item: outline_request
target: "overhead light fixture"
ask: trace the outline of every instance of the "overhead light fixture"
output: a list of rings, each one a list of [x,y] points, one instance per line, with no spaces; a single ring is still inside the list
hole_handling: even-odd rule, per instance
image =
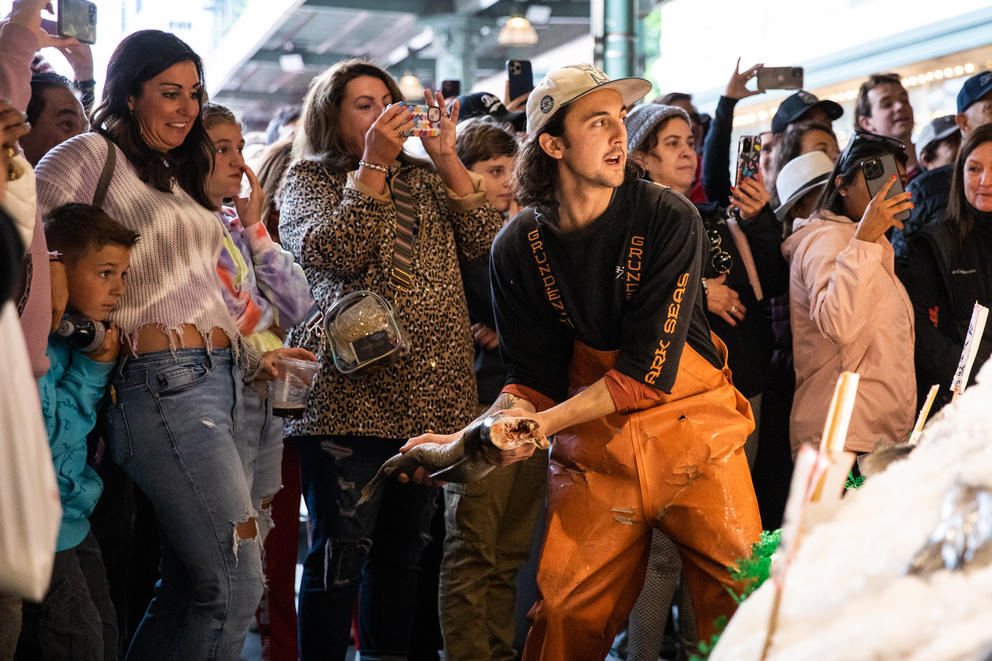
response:
[[[497,38],[498,44],[502,46],[532,46],[538,44],[538,35],[528,19],[523,16],[518,15],[510,17],[500,31]]]
[[[424,92],[424,88],[421,82],[415,75],[409,73],[402,76],[398,82],[398,86],[405,100],[409,100],[422,98]]]
[[[289,53],[279,56],[279,63],[281,70],[287,73],[300,73],[304,71],[305,67],[304,59],[300,53]]]

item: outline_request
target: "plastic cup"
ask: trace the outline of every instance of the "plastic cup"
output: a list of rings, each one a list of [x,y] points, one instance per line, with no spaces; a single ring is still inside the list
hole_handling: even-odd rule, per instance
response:
[[[314,377],[319,369],[319,362],[306,361],[285,357],[279,357],[274,364],[276,375],[273,384],[273,414],[285,418],[302,418],[311,389]]]

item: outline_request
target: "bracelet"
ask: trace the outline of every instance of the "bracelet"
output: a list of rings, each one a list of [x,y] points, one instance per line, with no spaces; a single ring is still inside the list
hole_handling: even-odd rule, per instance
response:
[[[389,168],[381,165],[369,162],[364,160],[359,160],[359,166],[379,171],[387,175],[389,174]]]
[[[82,89],[95,87],[96,83],[94,79],[89,79],[85,80],[79,80],[73,81],[73,86],[77,89],[83,90]]]

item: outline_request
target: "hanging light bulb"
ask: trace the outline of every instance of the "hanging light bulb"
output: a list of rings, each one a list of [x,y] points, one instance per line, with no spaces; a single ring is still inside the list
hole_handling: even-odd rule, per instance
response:
[[[418,99],[423,97],[423,92],[424,88],[421,82],[415,75],[409,73],[402,76],[398,82],[398,87],[406,100]]]
[[[518,15],[510,17],[500,31],[497,38],[498,44],[502,46],[532,46],[538,44],[538,35],[528,19],[523,16]]]

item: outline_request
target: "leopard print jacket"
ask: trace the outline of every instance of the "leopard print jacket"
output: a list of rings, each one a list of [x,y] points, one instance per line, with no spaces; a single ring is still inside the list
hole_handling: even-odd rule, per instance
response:
[[[322,363],[303,419],[286,421],[287,435],[356,435],[403,439],[426,432],[449,433],[461,428],[475,417],[477,405],[476,386],[473,369],[473,344],[458,259],[478,259],[487,254],[503,219],[487,200],[481,177],[472,174],[477,192],[464,198],[453,198],[446,190],[438,174],[416,164],[400,164],[392,174],[406,175],[418,214],[413,260],[414,289],[407,293],[396,292],[389,286],[396,211],[388,190],[380,196],[344,172],[338,172],[315,160],[302,160],[288,170],[281,196],[279,233],[284,246],[303,267],[318,305],[324,311],[343,295],[367,288],[390,300],[411,344],[408,352],[396,362],[344,375],[334,368],[330,351],[322,346],[318,333],[299,325],[288,333],[286,345],[308,348]]]

